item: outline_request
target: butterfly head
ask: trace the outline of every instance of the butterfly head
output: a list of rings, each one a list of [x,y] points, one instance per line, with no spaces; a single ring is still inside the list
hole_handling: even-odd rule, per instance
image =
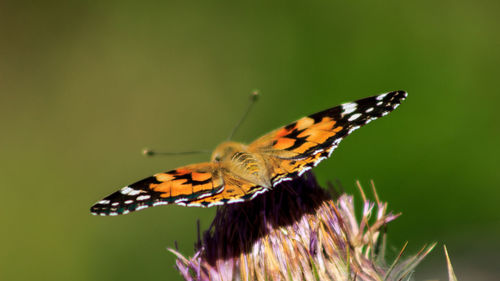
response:
[[[218,146],[216,148],[213,152],[211,157],[211,161],[216,162],[222,162],[226,160],[229,160],[234,154],[238,152],[244,151],[246,150],[246,146],[240,143],[229,141],[228,142],[224,142],[222,143]]]

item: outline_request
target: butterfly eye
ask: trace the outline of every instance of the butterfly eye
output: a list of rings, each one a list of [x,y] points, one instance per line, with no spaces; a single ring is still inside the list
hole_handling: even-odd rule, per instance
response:
[[[214,160],[217,162],[220,162],[221,161],[221,157],[219,156],[215,156]]]

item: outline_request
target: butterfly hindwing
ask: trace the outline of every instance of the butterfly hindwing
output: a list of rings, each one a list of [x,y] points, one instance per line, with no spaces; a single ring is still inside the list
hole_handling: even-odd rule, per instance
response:
[[[249,181],[239,178],[234,175],[230,173],[225,173],[223,176],[224,187],[222,191],[216,194],[209,196],[201,196],[197,199],[190,201],[186,206],[212,207],[210,206],[229,204],[233,203],[237,203],[247,201],[252,199],[259,194],[265,192],[267,189]]]
[[[249,146],[252,151],[267,154],[270,160],[274,162],[271,174],[273,185],[285,180],[290,180],[295,176],[300,175],[330,156],[343,138],[362,126],[380,117],[384,116],[396,108],[407,95],[405,91],[395,91],[358,100],[354,102],[346,103],[302,118],[293,123],[273,131],[258,139]]]
[[[91,207],[91,212],[96,215],[115,215],[124,214],[153,206],[169,204],[190,205],[190,201],[195,201],[201,198],[212,196],[220,192],[224,189],[222,176],[219,165],[215,163],[201,163],[183,167],[163,173],[159,173],[125,187],[103,199]]]

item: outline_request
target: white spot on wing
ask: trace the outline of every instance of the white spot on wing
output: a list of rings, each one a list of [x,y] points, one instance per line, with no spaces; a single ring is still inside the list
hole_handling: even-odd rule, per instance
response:
[[[105,205],[110,203],[110,200],[102,200],[98,202],[98,204],[102,204]]]
[[[158,201],[154,203],[153,202],[153,206],[165,205],[169,204],[169,202],[163,201]],[[176,202],[174,203],[180,204],[183,202]]]
[[[347,104],[342,104],[342,116],[349,114],[353,112],[357,109],[357,104],[355,103],[345,103]]]
[[[232,199],[227,202],[228,203],[233,204],[231,203],[235,203],[244,202],[245,200],[240,198],[238,199]]]
[[[250,199],[253,199],[258,195],[267,191],[267,189],[263,189],[258,191],[257,191],[253,194],[252,195]],[[286,179],[288,178],[283,178]],[[290,178],[289,180],[291,180]]]
[[[350,134],[355,130],[361,127],[359,126],[356,126],[352,127],[350,130],[349,128],[348,134]]]
[[[126,204],[130,204],[134,202],[134,200],[127,200],[123,202]]]
[[[314,155],[323,151],[323,149],[317,149],[319,150],[315,150],[312,154]]]
[[[134,196],[139,194],[143,191],[139,190],[136,190],[132,189],[132,190],[129,194],[129,195]]]
[[[139,196],[135,199],[141,201],[149,199],[151,196],[149,195],[142,195],[140,196]]]
[[[273,187],[279,184],[284,181],[289,181],[293,179],[289,177],[285,177],[280,179],[279,180],[274,183],[273,182]],[[254,198],[254,196],[251,197]]]
[[[357,114],[354,114],[348,118],[348,121],[353,121],[359,118],[361,115],[360,113],[355,113]]]
[[[146,205],[140,205],[142,206],[138,206],[136,209],[136,211],[137,211],[150,207]]]
[[[224,203],[220,201],[215,201],[217,202],[213,202],[207,205],[207,207],[210,207],[218,205],[224,205]]]
[[[380,106],[384,103],[381,101],[377,103],[376,106]]]
[[[388,93],[383,93],[385,94],[382,94],[376,97],[376,101],[377,100],[381,101],[382,100],[386,97]]]
[[[298,174],[298,176],[303,176],[301,175],[312,168],[310,167],[305,167],[307,168],[303,168]]]
[[[342,139],[338,139],[333,142],[331,147],[328,153],[328,157],[330,157],[333,151],[335,150]]]
[[[374,108],[372,107],[369,108],[364,111],[367,113],[368,113],[374,110]]]
[[[203,194],[197,197],[197,199],[201,199],[212,196],[214,195],[211,193],[205,193],[207,194]],[[177,203],[178,200],[187,200],[185,199],[179,199],[175,201],[177,202],[175,203]]]
[[[201,207],[203,206],[199,203],[188,203],[187,206],[196,207]]]
[[[139,194],[143,191],[139,190],[136,190],[127,186],[127,187],[122,188],[120,191],[121,194],[126,195],[134,196]]]
[[[328,157],[330,157],[333,151],[336,149],[337,145],[333,145],[328,152]]]
[[[313,165],[316,166],[323,160],[327,159],[327,157],[323,157],[325,156],[318,158],[314,163]]]
[[[125,195],[127,195],[132,189],[129,187],[127,186],[123,188],[120,190],[120,194],[121,193]]]

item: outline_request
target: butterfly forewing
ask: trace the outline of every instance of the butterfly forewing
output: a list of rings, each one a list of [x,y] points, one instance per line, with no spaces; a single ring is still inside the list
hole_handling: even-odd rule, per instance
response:
[[[331,155],[342,139],[350,133],[373,120],[383,116],[395,109],[407,95],[405,91],[397,91],[361,99],[357,101],[343,104],[302,118],[288,125],[273,131],[258,139],[250,145],[250,151],[267,154],[273,162],[271,174],[273,185],[300,175]]]
[[[147,178],[125,187],[96,203],[91,209],[92,213],[98,215],[119,215],[153,206],[169,204],[189,205],[189,202],[200,198],[213,196],[223,191],[223,180],[219,163],[201,163],[183,167],[163,173],[159,173],[151,177]]]

